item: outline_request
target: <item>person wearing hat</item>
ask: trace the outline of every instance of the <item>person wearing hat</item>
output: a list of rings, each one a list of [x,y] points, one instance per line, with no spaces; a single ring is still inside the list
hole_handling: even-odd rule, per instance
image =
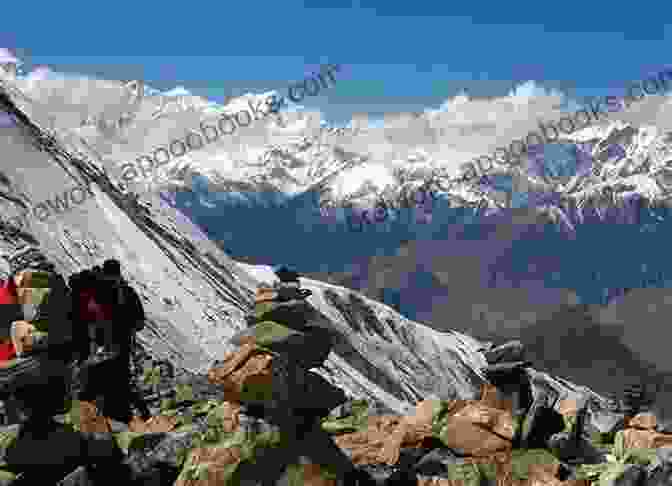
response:
[[[94,367],[82,375],[84,386],[79,398],[85,401],[91,401],[97,396],[103,396],[102,414],[122,423],[130,423],[133,419],[133,407],[137,408],[143,421],[151,418],[151,413],[140,392],[134,387],[130,366],[135,346],[135,333],[142,329],[146,318],[141,300],[136,291],[126,282],[121,273],[121,265],[118,260],[109,259],[104,262],[96,281],[95,298],[102,310],[103,319],[95,324],[103,331],[102,348],[111,358],[99,367]]]

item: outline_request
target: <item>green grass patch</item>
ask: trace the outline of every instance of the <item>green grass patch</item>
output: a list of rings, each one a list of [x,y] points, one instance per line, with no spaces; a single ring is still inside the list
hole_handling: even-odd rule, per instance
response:
[[[352,402],[352,412],[349,416],[338,419],[327,417],[321,421],[321,425],[324,430],[331,434],[337,435],[340,434],[355,432],[365,428],[368,423],[368,417],[369,405],[366,400],[356,400]]]
[[[134,440],[139,438],[145,434],[141,432],[122,431],[118,433],[112,434],[115,440],[120,449],[122,449],[126,455],[133,444],[134,447],[142,448],[142,443],[134,443]]]
[[[530,465],[537,465],[542,464],[547,465],[558,464],[559,460],[547,450],[543,449],[514,449],[512,452],[512,474],[514,479],[523,480],[528,478]]]

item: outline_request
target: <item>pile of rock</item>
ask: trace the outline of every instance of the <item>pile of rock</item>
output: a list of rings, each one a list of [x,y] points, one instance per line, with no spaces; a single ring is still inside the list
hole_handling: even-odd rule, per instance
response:
[[[666,447],[672,447],[672,434],[668,433],[665,427],[658,423],[656,416],[651,411],[638,414],[631,418],[626,419],[625,424],[625,428],[618,433],[622,435],[623,445],[624,449],[648,449]]]

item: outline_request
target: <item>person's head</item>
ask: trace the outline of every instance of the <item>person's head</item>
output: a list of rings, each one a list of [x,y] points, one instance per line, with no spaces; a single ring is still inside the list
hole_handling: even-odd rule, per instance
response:
[[[117,278],[121,278],[121,265],[119,261],[115,259],[107,259],[103,264],[103,273],[106,277]]]

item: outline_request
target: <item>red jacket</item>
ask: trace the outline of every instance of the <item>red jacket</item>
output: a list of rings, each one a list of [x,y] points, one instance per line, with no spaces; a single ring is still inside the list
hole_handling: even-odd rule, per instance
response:
[[[111,320],[111,309],[107,306],[96,301],[96,295],[94,289],[81,289],[79,296],[79,313],[80,319],[84,322],[94,322],[107,320]]]
[[[10,278],[8,281],[4,282],[0,288],[0,304],[12,304],[17,305],[18,301],[16,291],[16,286],[13,278]],[[16,358],[16,350],[10,339],[4,342],[0,341],[0,361],[7,361]],[[9,327],[9,321],[7,324]]]
[[[12,359],[16,358],[16,350],[13,343],[11,341],[7,342],[0,342],[0,361],[8,361]]]
[[[16,285],[13,278],[11,278],[7,281],[3,282],[2,287],[0,287],[0,304],[18,304],[17,289]]]

